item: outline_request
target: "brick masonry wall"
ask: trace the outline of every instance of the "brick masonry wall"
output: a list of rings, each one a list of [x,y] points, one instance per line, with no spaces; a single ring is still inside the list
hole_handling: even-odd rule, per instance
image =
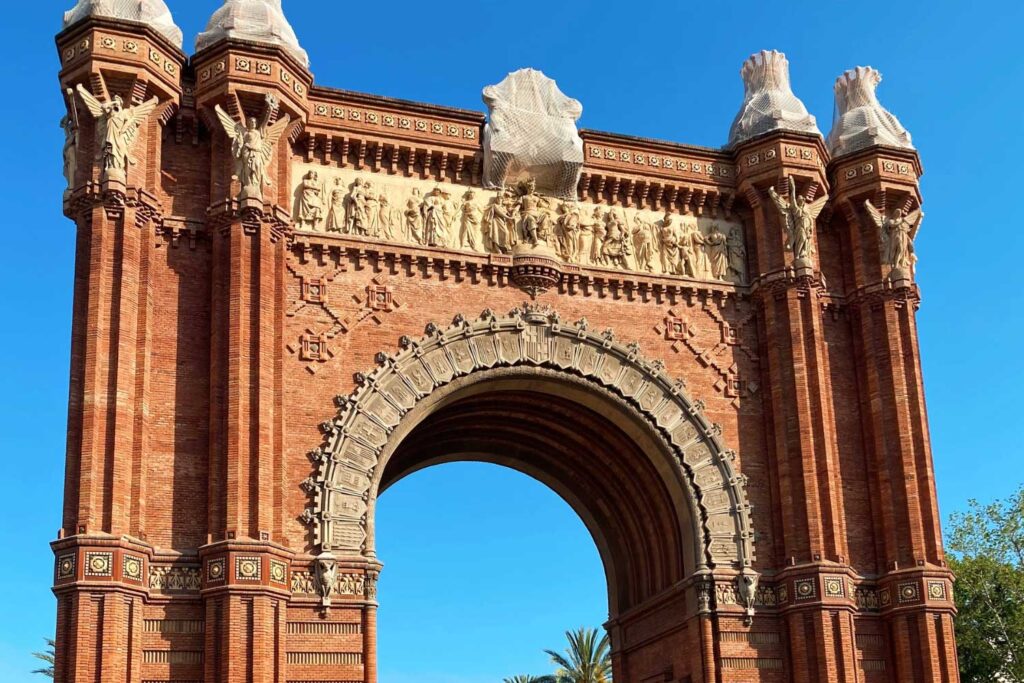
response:
[[[378,352],[396,352],[400,336],[421,337],[427,324],[520,307],[530,296],[503,276],[459,266],[429,250],[371,245],[352,238],[291,234],[285,215],[293,167],[317,157],[326,165],[372,160],[367,120],[345,125],[306,100],[301,71],[274,49],[255,55],[299,77],[258,82],[259,88],[284,88],[292,107],[310,106],[309,124],[281,145],[274,163],[275,185],[258,227],[235,209],[215,209],[233,194],[226,141],[194,99],[145,129],[127,189],[102,188],[98,168],[82,169],[66,209],[78,229],[64,528],[55,545],[58,604],[58,681],[376,681],[374,567],[343,567],[368,581],[324,609],[315,590],[312,530],[302,519],[312,500],[301,484],[316,471],[307,454],[323,442],[319,424],[335,415],[334,397],[355,389],[354,374],[374,369]],[[638,344],[643,357],[662,359],[738,456],[733,467],[746,478],[761,584],[755,617],[747,617],[730,575],[716,574],[710,595],[701,598],[696,576],[624,614],[611,614],[617,681],[674,681],[956,681],[950,578],[942,560],[913,321],[917,288],[886,285],[855,207],[868,192],[916,193],[916,180],[892,176],[861,186],[821,155],[820,142],[778,137],[734,153],[681,151],[665,143],[662,153],[701,155],[704,163],[737,175],[691,179],[714,204],[728,202],[746,233],[754,286],[663,280],[664,287],[566,286],[539,294],[534,302]],[[773,208],[761,206],[767,188],[798,176],[803,190],[829,184],[836,209],[819,222],[817,270],[794,275]],[[457,121],[458,142],[427,142],[425,178],[443,152],[445,179],[474,186],[479,120],[472,114],[411,106],[410,115]],[[620,201],[618,174],[637,172],[620,157],[588,167],[583,192],[590,201]],[[83,45],[81,36],[64,36],[62,83],[95,82],[108,57],[67,57],[67,45]],[[160,98],[185,102],[181,84],[144,62],[133,66]],[[254,85],[233,72],[200,95],[208,103]],[[792,144],[808,150],[807,163],[773,166],[764,150]],[[321,93],[349,107],[379,105],[370,97]],[[185,76],[195,80],[220,56],[210,54]],[[587,144],[628,145],[609,134],[593,134]],[[317,359],[303,349],[304,336],[320,339]],[[174,52],[147,33],[146,37],[173,63]],[[379,157],[366,170],[388,174]],[[352,144],[331,153],[336,136]],[[302,285],[324,283],[315,298]]]

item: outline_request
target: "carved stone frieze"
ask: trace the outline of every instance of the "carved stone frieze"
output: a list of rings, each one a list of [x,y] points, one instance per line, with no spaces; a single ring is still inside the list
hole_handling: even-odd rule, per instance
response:
[[[376,595],[376,579],[368,574],[339,572],[336,569],[334,575],[328,577],[330,584],[329,596],[333,596],[375,599]],[[324,595],[328,585],[319,579],[315,571],[296,570],[291,573],[290,589],[293,594],[306,595],[315,595],[324,600]]]
[[[359,556],[368,550],[368,503],[375,497],[381,457],[401,419],[433,391],[464,375],[500,367],[521,366],[544,367],[604,387],[653,426],[676,452],[680,469],[692,489],[703,522],[695,531],[709,563],[714,566],[748,568],[754,559],[753,536],[745,490],[745,478],[733,471],[733,454],[722,445],[717,427],[710,425],[700,413],[702,405],[686,397],[682,384],[665,374],[663,363],[642,359],[637,345],[618,343],[610,331],[594,332],[585,321],[567,324],[551,311],[528,306],[500,317],[487,310],[473,322],[460,315],[446,329],[432,324],[420,340],[403,338],[399,353],[378,355],[379,367],[368,375],[357,374],[358,389],[349,397],[340,399],[337,417],[323,424],[327,441],[312,454],[317,471],[313,477],[315,506],[303,519],[313,524],[315,541],[324,550]]]
[[[154,591],[167,592],[198,592],[202,587],[201,569],[197,566],[151,566],[149,573],[149,588]]]
[[[741,285],[748,283],[747,256],[743,225],[734,219],[726,219],[557,199],[538,192],[532,177],[498,190],[477,190],[449,183],[297,162],[293,168],[293,213],[296,230],[358,237],[372,241],[486,254],[539,257],[555,272],[561,263],[590,268],[611,269]]]

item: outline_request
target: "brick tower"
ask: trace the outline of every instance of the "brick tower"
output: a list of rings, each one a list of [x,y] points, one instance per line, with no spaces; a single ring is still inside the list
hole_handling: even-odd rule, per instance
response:
[[[913,239],[920,224],[919,161],[907,131],[877,100],[878,72],[861,66],[836,80],[836,117],[827,141],[789,85],[788,62],[777,52],[759,52],[742,66],[746,95],[723,149],[709,149],[576,128],[583,107],[537,70],[523,69],[482,91],[488,114],[314,86],[308,59],[277,0],[229,0],[214,13],[190,57],[165,3],[79,1],[57,38],[67,101],[64,210],[77,232],[64,522],[54,547],[58,682],[376,683],[378,557],[373,523],[378,494],[425,466],[457,460],[487,461],[519,469],[550,486],[574,507],[595,538],[607,573],[615,681],[676,683],[957,681],[951,577],[943,557],[916,335]]]

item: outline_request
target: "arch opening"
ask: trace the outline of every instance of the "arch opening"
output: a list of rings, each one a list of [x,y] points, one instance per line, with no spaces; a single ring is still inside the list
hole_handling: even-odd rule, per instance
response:
[[[501,680],[517,673],[546,674],[554,669],[544,649],[562,650],[565,630],[582,626],[601,628],[608,618],[607,580],[596,543],[577,513],[547,485],[508,467],[488,463],[461,461],[430,465],[408,473],[381,493],[377,514],[379,554],[385,564],[379,583],[380,609],[377,616],[378,680]]]
[[[382,470],[377,495],[413,472],[437,464],[460,461],[488,462],[512,468],[540,481],[557,493],[580,516],[599,549],[608,583],[608,603],[612,616],[639,604],[678,583],[697,568],[700,547],[692,533],[694,512],[684,481],[668,447],[648,427],[592,387],[570,378],[534,371],[502,369],[484,373],[454,384],[399,440]]]

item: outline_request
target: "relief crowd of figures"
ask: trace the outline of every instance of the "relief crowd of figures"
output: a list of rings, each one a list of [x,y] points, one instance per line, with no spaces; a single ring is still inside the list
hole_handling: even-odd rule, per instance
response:
[[[414,187],[404,203],[392,204],[385,190],[371,180],[359,177],[348,185],[339,177],[329,185],[320,180],[317,171],[308,171],[297,186],[295,220],[297,229],[350,235],[428,246],[506,254],[520,246],[550,250],[569,263],[740,283],[745,282],[747,256],[741,226],[731,225],[725,233],[715,224],[703,232],[694,218],[667,212],[659,219],[650,220],[637,211],[630,220],[622,208],[585,205],[572,201],[561,201],[537,194],[531,179],[496,192],[485,206],[477,202],[477,191],[469,188],[457,199],[441,185],[424,194]]]

